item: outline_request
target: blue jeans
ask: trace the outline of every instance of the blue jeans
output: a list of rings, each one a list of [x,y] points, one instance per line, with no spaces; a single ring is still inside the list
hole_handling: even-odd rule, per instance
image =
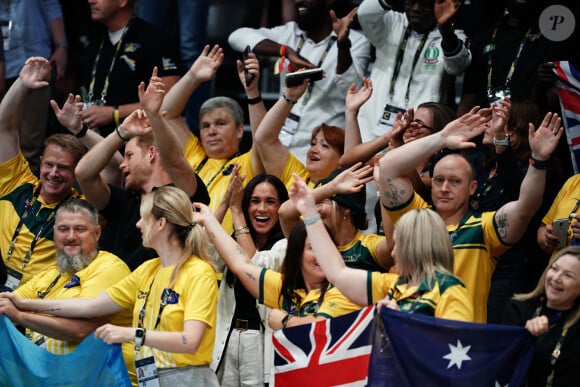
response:
[[[209,0],[138,0],[136,14],[143,19],[152,24],[169,36],[177,36],[179,40],[180,58],[186,72],[200,54],[207,41],[207,24],[209,8]],[[201,105],[210,95],[209,83],[205,82],[195,91],[189,100],[184,112],[186,120],[191,130],[196,134],[199,130],[199,120],[198,115]]]

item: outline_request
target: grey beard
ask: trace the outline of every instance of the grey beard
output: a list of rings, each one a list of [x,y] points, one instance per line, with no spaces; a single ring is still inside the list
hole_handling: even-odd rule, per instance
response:
[[[81,254],[76,254],[72,256],[67,255],[64,251],[56,251],[57,265],[60,273],[65,274],[74,274],[83,269],[87,267],[98,253],[98,249],[95,249],[89,253],[85,255]]]

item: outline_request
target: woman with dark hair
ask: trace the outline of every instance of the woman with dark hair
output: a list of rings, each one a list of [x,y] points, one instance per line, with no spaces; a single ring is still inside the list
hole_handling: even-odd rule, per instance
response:
[[[269,379],[273,356],[264,356],[265,348],[267,354],[271,355],[271,330],[265,329],[268,310],[263,307],[257,308],[256,299],[247,291],[233,272],[226,268],[220,287],[216,336],[212,366],[216,371],[221,386],[263,386]],[[239,176],[239,168],[233,170],[228,193],[224,199],[231,210],[234,226],[234,237],[254,263],[272,270],[279,271],[286,251],[286,243],[278,219],[278,211],[280,204],[288,199],[286,187],[279,179],[272,175],[262,174],[255,177],[243,188],[243,177]]]
[[[237,275],[239,279],[248,291],[262,304],[270,308],[284,310],[289,317],[279,322],[283,327],[304,324],[349,313],[361,309],[346,299],[337,289],[328,282],[318,264],[305,231],[304,223],[299,223],[290,234],[288,238],[288,247],[280,273],[251,263],[249,255],[241,248],[239,244],[226,233],[211,212],[208,207],[200,203],[193,203],[198,210],[195,218],[197,222],[205,227],[216,249],[233,273]],[[277,330],[279,326],[271,326]]]
[[[578,322],[580,318],[580,246],[570,246],[561,250],[551,258],[535,288],[529,293],[515,295],[504,311],[502,323],[506,324],[524,326],[532,335],[537,337],[535,354],[528,372],[527,386],[532,387],[538,386],[565,387],[578,385],[578,370],[580,366],[580,326]]]

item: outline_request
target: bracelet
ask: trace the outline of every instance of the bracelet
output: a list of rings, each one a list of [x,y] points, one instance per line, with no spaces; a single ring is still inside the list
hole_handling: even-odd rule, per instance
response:
[[[250,234],[250,232],[249,227],[245,226],[243,227],[235,228],[234,230],[234,234],[236,237],[242,235],[246,234]]]
[[[252,98],[248,98],[247,100],[247,104],[250,105],[254,105],[259,103],[262,102],[262,98],[260,94],[258,97]]]
[[[548,167],[548,160],[539,160],[532,157],[530,157],[529,162],[530,165],[536,169],[541,170],[546,170]]]
[[[123,137],[120,132],[120,126],[117,126],[115,130],[117,135],[118,135],[119,138],[125,142],[127,142],[131,139],[129,138]]]
[[[114,105],[113,108],[113,117],[116,128],[117,127],[120,125],[119,109],[118,105]]]
[[[320,214],[316,214],[311,216],[305,217],[304,216],[303,221],[306,226],[311,225],[316,222],[320,220],[321,220]]]
[[[291,99],[289,97],[288,98],[284,92],[282,95],[282,96],[284,99],[284,100],[293,105],[297,103],[299,101]]]
[[[288,313],[282,320],[281,323],[283,328],[286,328],[289,321],[294,316]]]
[[[493,142],[496,147],[497,146],[509,146],[510,144],[510,135],[508,134],[506,134],[504,138],[505,139],[497,140],[494,135]]]
[[[282,45],[280,46],[279,55],[281,57],[285,57],[286,55],[287,50],[287,46],[286,45]]]
[[[76,133],[73,133],[74,136],[79,139],[85,136],[89,128],[87,124],[84,121],[82,124],[82,127],[80,131]]]

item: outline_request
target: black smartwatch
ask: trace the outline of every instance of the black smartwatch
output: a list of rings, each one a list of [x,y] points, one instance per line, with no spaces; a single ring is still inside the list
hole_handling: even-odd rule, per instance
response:
[[[137,328],[135,332],[135,337],[134,341],[135,345],[135,349],[136,351],[140,351],[141,346],[144,344],[145,338],[145,329],[141,328]]]

